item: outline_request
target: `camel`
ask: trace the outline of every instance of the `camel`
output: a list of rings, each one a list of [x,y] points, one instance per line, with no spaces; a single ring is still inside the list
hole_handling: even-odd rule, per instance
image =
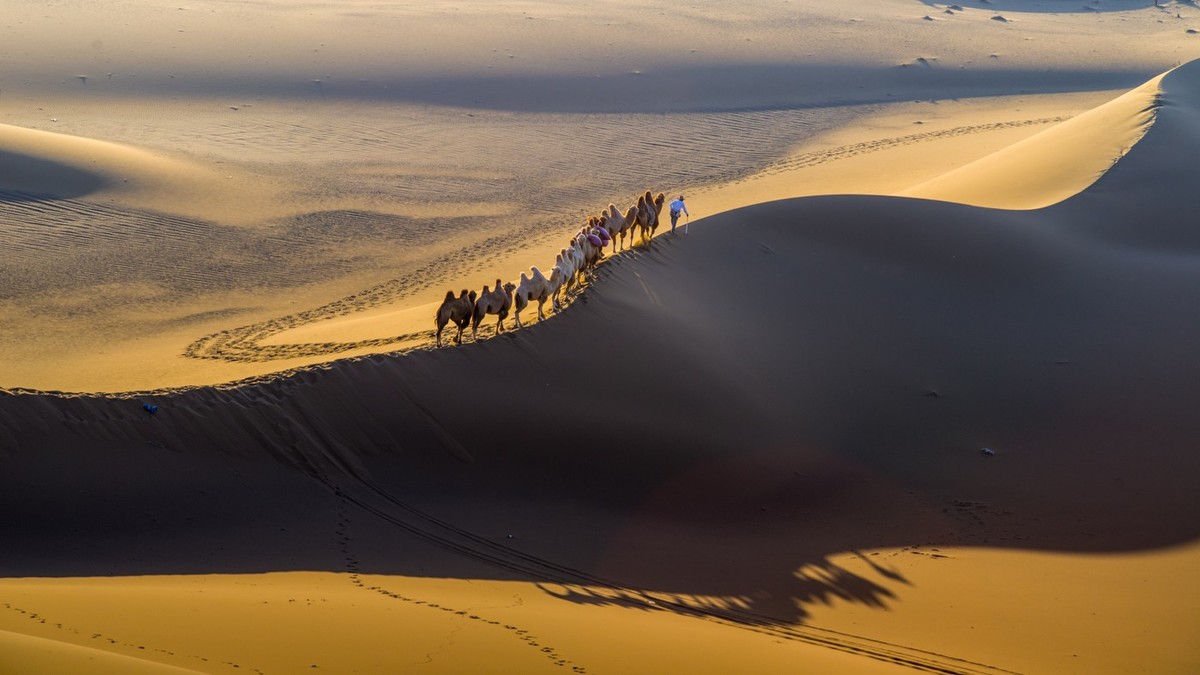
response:
[[[564,294],[570,291],[574,281],[577,269],[574,261],[565,249],[556,256],[555,266],[552,271],[551,279],[557,279],[557,285],[551,295],[552,305],[556,311],[561,311],[562,306],[558,298],[560,290]]]
[[[441,335],[444,328],[449,322],[453,322],[457,328],[455,339],[455,344],[461,344],[462,333],[470,321],[474,310],[476,296],[475,292],[464,289],[456,299],[452,291],[448,291],[444,300],[435,315],[436,333],[436,346],[441,347]]]
[[[486,284],[475,302],[471,325],[472,325],[472,338],[476,340],[477,328],[486,315],[491,314],[499,315],[496,330],[496,335],[503,331],[503,322],[513,304],[513,293],[516,287],[512,282],[503,283],[497,278],[494,290],[490,290]]]
[[[582,262],[578,249],[573,245],[561,251],[556,257],[555,268],[561,280],[559,288],[564,293],[568,293],[574,285]],[[557,302],[557,292],[555,296],[555,308],[560,309],[561,305]]]
[[[623,250],[626,233],[630,233],[632,245],[632,228],[636,222],[638,210],[636,206],[631,206],[623,216],[615,204],[610,203],[608,208],[604,213],[601,219],[601,226],[609,233],[613,248],[613,252],[617,253],[617,245],[616,241],[619,235],[622,250]]]
[[[665,194],[660,192],[657,196],[652,196],[651,191],[647,190],[644,195],[639,197],[638,204],[637,224],[640,229],[640,236],[643,242],[651,242],[654,232],[658,225],[659,217],[665,203]]]
[[[599,236],[584,229],[577,233],[572,242],[572,247],[577,249],[582,263],[578,268],[585,274],[591,271],[599,260],[602,255],[603,244]]]
[[[546,277],[536,266],[532,267],[530,277],[522,271],[515,295],[515,308],[514,315],[516,328],[522,327],[520,313],[528,304],[532,300],[538,300],[537,312],[539,321],[545,320],[543,306],[547,299],[550,299],[555,310],[559,307],[555,298],[559,287],[563,282],[562,271],[557,266],[561,259],[561,254],[556,262],[556,267],[552,271],[550,278]]]

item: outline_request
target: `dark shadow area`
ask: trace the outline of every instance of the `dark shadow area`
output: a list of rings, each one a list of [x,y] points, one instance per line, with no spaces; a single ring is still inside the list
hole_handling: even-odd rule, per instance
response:
[[[929,68],[852,66],[824,63],[798,64],[761,63],[744,65],[708,64],[626,73],[600,73],[588,78],[577,75],[473,75],[397,78],[393,71],[368,72],[356,80],[329,79],[318,92],[311,83],[249,75],[226,74],[208,81],[163,80],[156,87],[140,80],[138,92],[174,96],[257,96],[320,100],[344,99],[447,106],[477,109],[553,113],[670,113],[802,109],[892,102],[909,99],[939,99],[1116,89],[1136,86],[1157,73],[1136,69],[1097,69],[1025,70],[988,63]],[[96,90],[99,96],[121,93],[120,83],[107,83],[111,90]],[[925,54],[914,50],[913,61]],[[621,92],[617,95],[597,95],[601,92]]]
[[[5,186],[0,192],[0,203],[18,203],[51,199],[67,199],[85,196],[108,186],[109,182],[100,175],[60,163],[23,154],[0,150],[0,185]]]

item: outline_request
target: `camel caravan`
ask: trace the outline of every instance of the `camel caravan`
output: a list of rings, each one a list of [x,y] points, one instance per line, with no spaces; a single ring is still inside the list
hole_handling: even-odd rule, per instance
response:
[[[564,249],[559,252],[548,276],[535,266],[527,273],[521,272],[519,283],[504,283],[498,278],[494,287],[484,286],[482,292],[462,290],[458,296],[449,290],[435,315],[436,343],[440,348],[443,329],[452,322],[456,328],[455,343],[460,344],[466,326],[471,325],[472,339],[477,339],[478,325],[490,314],[497,315],[496,334],[504,331],[503,322],[512,310],[515,327],[522,327],[521,312],[536,300],[538,321],[545,319],[544,306],[547,301],[557,311],[562,311],[563,301],[581,281],[590,278],[596,266],[603,257],[605,248],[611,245],[613,254],[625,249],[625,237],[629,237],[630,250],[638,242],[650,247],[666,200],[664,192],[655,196],[648,190],[638,198],[637,204],[622,212],[612,203],[598,216],[589,216]]]

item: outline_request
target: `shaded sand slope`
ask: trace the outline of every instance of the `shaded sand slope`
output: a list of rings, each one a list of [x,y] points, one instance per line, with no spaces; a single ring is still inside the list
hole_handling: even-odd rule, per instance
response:
[[[346,362],[257,385],[153,396],[162,409],[151,417],[132,399],[6,395],[0,402],[5,488],[3,534],[20,553],[1,562],[4,575],[331,569],[336,556],[287,524],[318,529],[319,514],[339,500],[375,512],[398,541],[414,536],[431,546],[431,558],[392,555],[387,537],[378,538],[379,557],[361,561],[370,571],[443,575],[491,573],[580,582],[597,575],[636,587],[757,597],[755,612],[791,620],[818,591],[799,587],[791,570],[837,551],[920,541],[1086,551],[1122,550],[1187,542],[1196,536],[1200,505],[1194,497],[1197,363],[1190,355],[1200,330],[1193,308],[1199,275],[1193,226],[1177,217],[1199,206],[1181,168],[1200,143],[1196,135],[1195,66],[1164,77],[1163,107],[1151,132],[1117,167],[1083,194],[1048,210],[1008,213],[939,202],[863,197],[828,197],[775,202],[722,214],[641,254],[607,263],[595,288],[556,321],[467,347]],[[963,503],[981,503],[999,517],[979,522],[953,517]],[[221,541],[222,555],[203,556]]]

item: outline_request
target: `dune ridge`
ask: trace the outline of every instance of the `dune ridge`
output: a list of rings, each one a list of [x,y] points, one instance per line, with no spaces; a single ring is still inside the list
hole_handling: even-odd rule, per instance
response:
[[[900,192],[901,196],[945,200],[992,208],[1033,209],[1048,206],[1080,192],[1097,180],[1136,144],[1153,123],[1154,114],[1159,105],[1160,83],[1165,74],[1153,79],[1108,103],[1056,125],[1018,143],[950,172]]]

